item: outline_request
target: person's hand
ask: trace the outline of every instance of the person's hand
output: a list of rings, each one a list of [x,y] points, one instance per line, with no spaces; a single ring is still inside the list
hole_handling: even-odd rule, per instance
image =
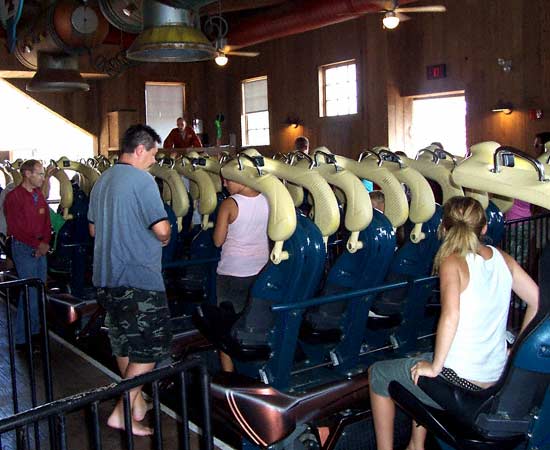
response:
[[[166,240],[161,241],[161,247],[164,247],[168,245],[170,241],[170,239],[166,239]]]
[[[48,166],[45,171],[45,176],[46,178],[50,177],[54,174],[59,170],[58,167],[57,167],[52,164]]]
[[[411,376],[413,381],[415,385],[417,385],[419,377],[422,376],[433,378],[437,377],[441,371],[435,368],[432,363],[422,360],[415,364],[411,369]]]
[[[47,254],[50,248],[50,247],[47,243],[41,242],[38,246],[35,252],[35,258],[38,258]]]

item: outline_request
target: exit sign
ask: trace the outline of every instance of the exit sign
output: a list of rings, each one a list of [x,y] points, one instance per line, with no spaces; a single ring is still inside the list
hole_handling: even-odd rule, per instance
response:
[[[439,79],[446,78],[446,64],[438,64],[436,65],[431,65],[427,66],[427,79],[430,80],[434,80]]]

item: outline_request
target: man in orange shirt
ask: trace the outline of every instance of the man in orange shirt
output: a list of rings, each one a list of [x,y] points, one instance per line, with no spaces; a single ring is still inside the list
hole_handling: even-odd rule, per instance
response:
[[[177,119],[177,128],[172,129],[162,145],[166,149],[177,148],[202,147],[202,143],[194,131],[192,127],[188,126],[184,118],[181,117]]]

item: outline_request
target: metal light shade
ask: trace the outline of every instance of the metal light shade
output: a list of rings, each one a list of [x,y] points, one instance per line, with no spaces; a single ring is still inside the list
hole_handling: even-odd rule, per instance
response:
[[[33,78],[26,84],[26,90],[32,92],[64,92],[89,91],[90,87],[84,80],[80,74],[78,68],[78,56],[59,53],[38,52],[38,57],[37,61],[38,65],[37,71]]]
[[[126,52],[129,59],[147,62],[188,62],[212,59],[217,55],[216,49],[201,31],[192,25],[192,14],[190,10],[176,8],[151,0],[143,0],[144,29]]]

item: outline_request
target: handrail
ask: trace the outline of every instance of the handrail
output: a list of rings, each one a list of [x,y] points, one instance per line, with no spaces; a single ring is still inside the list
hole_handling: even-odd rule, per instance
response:
[[[300,302],[289,304],[272,306],[271,310],[275,312],[291,311],[297,309],[303,309],[344,300],[352,299],[357,297],[371,295],[391,290],[394,290],[406,287],[410,285],[422,283],[433,283],[440,277],[436,276],[431,276],[429,277],[424,277],[409,281],[389,284],[376,287],[357,290],[318,297]]]
[[[82,408],[92,403],[104,401],[119,396],[133,388],[178,374],[182,372],[197,368],[200,370],[202,380],[204,387],[208,392],[207,398],[210,398],[209,387],[209,376],[206,368],[197,357],[189,361],[178,362],[162,368],[156,369],[148,373],[124,380],[117,384],[115,383],[54,401],[0,420],[0,434],[7,432],[34,422],[46,419],[51,416],[58,415],[74,411]],[[204,427],[209,429],[203,432],[209,431],[210,424],[208,422]]]
[[[507,167],[508,165],[504,158],[507,156],[518,157],[524,159],[530,163],[534,167],[537,172],[538,177],[540,182],[546,182],[550,181],[545,175],[545,170],[543,164],[535,158],[513,147],[509,146],[501,146],[495,150],[493,157],[494,168],[490,171],[499,174],[501,170],[501,166]]]

